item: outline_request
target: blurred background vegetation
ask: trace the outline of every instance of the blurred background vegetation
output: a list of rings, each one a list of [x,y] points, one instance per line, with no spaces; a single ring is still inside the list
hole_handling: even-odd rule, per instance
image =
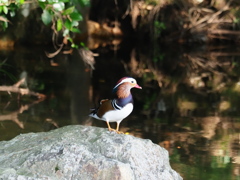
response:
[[[78,47],[82,41],[86,43],[87,35],[102,38],[106,38],[129,37],[143,41],[145,43],[151,41],[166,43],[175,42],[182,44],[194,43],[202,43],[238,42],[240,17],[240,12],[239,8],[240,4],[239,0],[232,0],[228,1],[224,0],[147,0],[143,1],[131,0],[116,1],[108,0],[104,1],[94,0],[19,0],[0,0],[0,23],[1,41],[6,40],[4,45],[12,46],[15,44],[46,44],[53,43],[60,46],[62,42],[65,46],[69,41],[70,47]],[[1,42],[2,47],[5,42]]]

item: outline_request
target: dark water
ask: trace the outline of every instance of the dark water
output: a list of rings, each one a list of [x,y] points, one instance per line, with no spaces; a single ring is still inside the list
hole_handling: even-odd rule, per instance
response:
[[[100,55],[96,57],[95,70],[91,71],[91,68],[84,63],[76,50],[71,56],[61,54],[51,59],[45,56],[46,47],[30,48],[17,48],[13,50],[0,50],[0,61],[1,65],[0,78],[1,85],[13,85],[22,76],[27,75],[27,86],[33,91],[42,93],[46,95],[46,100],[40,101],[35,97],[20,97],[14,93],[0,92],[0,140],[9,140],[22,133],[47,131],[71,124],[78,124],[107,127],[104,122],[95,120],[88,117],[89,109],[98,103],[101,98],[110,98],[111,90],[119,78],[126,76],[133,76],[143,88],[142,90],[132,89],[135,102],[134,112],[120,124],[120,130],[137,137],[150,139],[155,143],[165,147],[169,152],[171,165],[184,179],[231,180],[240,179],[240,104],[239,100],[240,85],[239,81],[240,69],[240,60],[237,49],[226,47],[177,48],[157,47],[152,48],[147,46],[139,48],[121,48],[117,51],[110,47],[93,50]]]

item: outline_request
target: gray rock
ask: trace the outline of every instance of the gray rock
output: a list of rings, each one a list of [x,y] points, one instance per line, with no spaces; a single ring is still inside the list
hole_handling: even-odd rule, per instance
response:
[[[171,169],[167,150],[155,144],[150,141],[123,134],[117,134],[106,129],[87,126],[75,125],[73,126],[68,126],[48,132],[23,134],[9,141],[4,141],[0,142],[0,180],[10,179],[11,180],[70,180],[182,180],[181,176]]]

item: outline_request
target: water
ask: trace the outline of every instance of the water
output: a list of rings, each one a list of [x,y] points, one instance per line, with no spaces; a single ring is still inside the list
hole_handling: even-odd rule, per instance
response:
[[[94,72],[83,62],[78,52],[74,51],[72,55],[65,55],[61,54],[54,58],[50,59],[45,56],[46,47],[40,47],[32,49],[26,48],[17,48],[10,51],[0,50],[0,62],[6,61],[1,66],[0,76],[2,85],[13,85],[21,75],[27,74],[27,86],[33,91],[42,93],[46,95],[46,100],[40,101],[35,97],[20,97],[14,93],[0,92],[0,140],[9,140],[22,133],[46,131],[71,124],[78,124],[89,125],[107,128],[106,123],[88,117],[89,109],[98,103],[101,98],[109,98],[113,87],[119,78],[127,75],[135,77],[143,90],[133,89],[132,93],[134,97],[135,107],[133,113],[121,123],[120,130],[141,138],[150,139],[155,143],[164,147],[169,151],[171,166],[185,179],[231,180],[240,179],[240,112],[239,93],[240,87],[239,83],[240,67],[236,49],[225,47],[178,48],[174,47],[147,47],[121,48],[116,52],[110,48],[100,48],[94,51],[100,55],[96,59]]]

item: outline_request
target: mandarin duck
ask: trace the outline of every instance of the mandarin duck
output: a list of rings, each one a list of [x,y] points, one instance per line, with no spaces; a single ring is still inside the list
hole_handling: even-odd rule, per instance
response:
[[[94,109],[93,110],[90,114],[91,117],[101,120],[106,121],[108,128],[109,131],[114,131],[118,133],[118,134],[123,133],[119,131],[119,126],[122,120],[125,118],[132,112],[133,108],[133,98],[130,90],[133,88],[143,89],[137,83],[135,79],[131,77],[122,77],[117,83],[113,89],[114,99],[110,100],[108,99],[104,99],[100,101],[100,104],[98,108]],[[109,122],[114,122],[118,123],[116,129],[112,129],[110,126]]]

